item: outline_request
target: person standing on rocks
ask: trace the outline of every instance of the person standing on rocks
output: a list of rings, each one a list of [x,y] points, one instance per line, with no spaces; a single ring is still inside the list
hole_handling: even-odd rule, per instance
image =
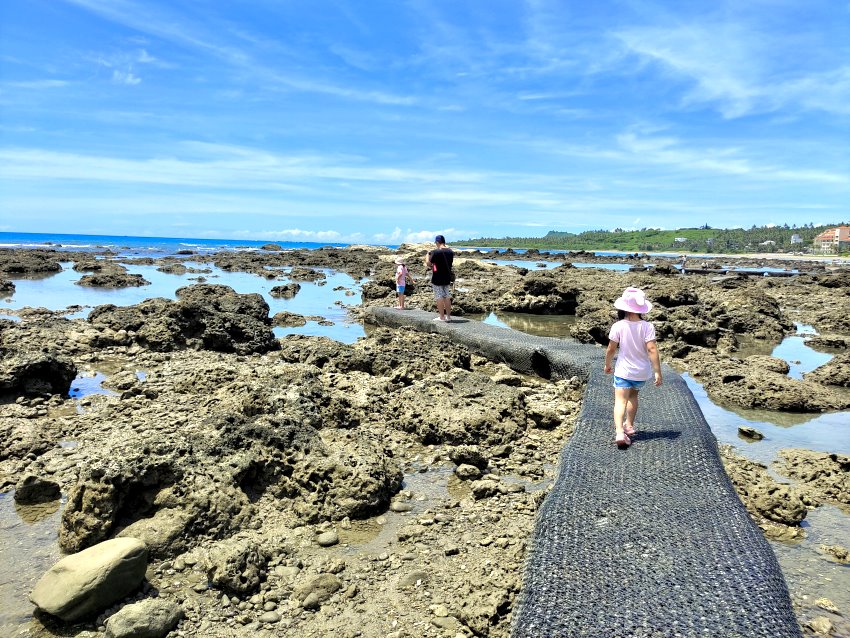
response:
[[[401,310],[405,310],[405,301],[407,286],[410,283],[414,283],[413,277],[411,276],[403,258],[397,258],[395,261],[397,268],[395,276],[395,280],[397,289],[398,301],[396,308]]]
[[[452,250],[446,246],[444,235],[437,235],[435,239],[436,249],[428,252],[425,258],[425,265],[431,272],[431,282],[435,297],[437,309],[439,316],[434,318],[435,321],[451,322],[451,292],[450,287],[454,280],[452,268],[454,254]]]
[[[642,315],[650,311],[653,305],[646,300],[644,292],[637,288],[630,287],[613,303],[618,312],[618,321],[611,327],[605,359],[604,370],[607,375],[613,373],[615,399],[613,413],[615,425],[615,441],[618,447],[625,448],[631,444],[631,437],[635,436],[635,421],[639,403],[638,398],[639,389],[644,386],[647,380],[654,377],[654,384],[659,387],[662,383],[662,375],[656,341],[656,332],[653,324],[644,320]],[[613,357],[619,350],[616,367],[612,367]]]

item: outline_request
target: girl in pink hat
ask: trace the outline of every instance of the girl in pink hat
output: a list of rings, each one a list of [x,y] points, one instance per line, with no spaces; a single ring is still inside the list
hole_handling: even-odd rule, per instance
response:
[[[615,392],[614,415],[616,434],[615,443],[623,449],[631,444],[631,437],[635,435],[635,420],[638,407],[638,391],[649,379],[654,377],[654,384],[659,387],[662,383],[662,376],[654,326],[643,319],[642,315],[650,311],[653,305],[646,300],[644,292],[637,288],[630,287],[613,303],[618,312],[618,321],[611,327],[604,368],[606,374],[614,373],[614,388]],[[620,348],[615,367],[611,363]]]

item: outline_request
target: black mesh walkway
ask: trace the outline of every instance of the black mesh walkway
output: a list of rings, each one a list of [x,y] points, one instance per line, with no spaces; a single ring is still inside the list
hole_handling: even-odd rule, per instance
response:
[[[637,427],[639,432],[629,450],[618,450],[613,443],[611,378],[601,371],[603,350],[568,340],[536,337],[466,319],[449,324],[432,321],[432,312],[371,308],[366,320],[390,326],[407,326],[443,333],[473,350],[522,371],[557,378],[579,375],[589,380],[577,429],[561,453],[557,480],[538,513],[520,597],[513,611],[513,638],[574,637],[612,638],[627,637],[797,638],[801,636],[782,574],[771,548],[742,505],[720,462],[715,440],[693,396],[679,375],[665,366],[663,388],[647,387],[641,391]]]

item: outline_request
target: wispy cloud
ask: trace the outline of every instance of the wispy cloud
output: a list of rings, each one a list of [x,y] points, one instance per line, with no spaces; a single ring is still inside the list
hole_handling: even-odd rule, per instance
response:
[[[832,69],[808,69],[804,66],[791,66],[775,53],[786,46],[787,35],[778,36],[735,22],[701,23],[660,27],[633,27],[618,30],[613,34],[632,53],[660,64],[674,75],[691,80],[695,85],[683,96],[682,105],[689,106],[708,104],[717,105],[726,118],[736,118],[755,113],[773,112],[786,107],[843,114],[850,114],[850,65],[839,65]]]
[[[136,85],[140,83],[141,79],[134,75],[132,71],[124,71],[114,70],[112,76],[112,83],[128,85]]]
[[[2,174],[7,178],[50,180],[84,180],[90,182],[143,183],[170,185],[187,185],[240,190],[261,188],[272,190],[298,189],[300,180],[335,180],[401,183],[417,182],[474,183],[484,179],[484,173],[444,170],[406,169],[384,166],[363,165],[353,158],[347,164],[338,158],[315,155],[285,155],[243,147],[194,143],[187,143],[174,149],[175,156],[132,159],[23,148],[0,148],[0,161],[8,162]]]
[[[50,79],[39,79],[41,80],[18,81],[6,82],[1,85],[8,88],[41,90],[48,89],[67,87],[71,82],[66,80]]]
[[[739,148],[718,148],[706,147],[689,149],[678,140],[672,137],[644,136],[631,132],[626,132],[617,136],[618,144],[623,151],[637,160],[675,167],[679,170],[719,173],[762,180],[790,180],[823,184],[850,185],[850,175],[822,170],[798,169],[758,163],[743,156]]]

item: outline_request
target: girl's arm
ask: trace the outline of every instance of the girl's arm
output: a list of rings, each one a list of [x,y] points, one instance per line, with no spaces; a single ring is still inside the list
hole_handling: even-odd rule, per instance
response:
[[[613,372],[613,358],[616,353],[618,346],[618,342],[614,341],[610,339],[607,348],[605,358],[604,371],[607,375]]]
[[[654,371],[654,386],[662,386],[662,375],[659,356],[656,341],[654,340],[646,342],[647,351]]]

